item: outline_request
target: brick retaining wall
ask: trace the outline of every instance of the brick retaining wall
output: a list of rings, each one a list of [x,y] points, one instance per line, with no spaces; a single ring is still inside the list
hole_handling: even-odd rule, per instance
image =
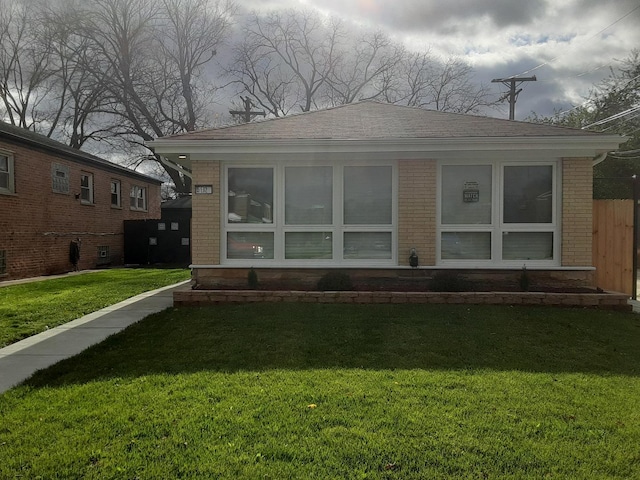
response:
[[[202,306],[228,303],[279,302],[332,303],[351,303],[362,304],[385,303],[400,304],[404,303],[423,304],[480,304],[503,305],[542,305],[546,306],[596,308],[626,311],[631,311],[627,296],[613,292],[605,293],[551,293],[529,292],[460,292],[452,293],[430,292],[380,292],[347,291],[339,292],[297,291],[228,290],[184,290],[174,291],[174,306]]]

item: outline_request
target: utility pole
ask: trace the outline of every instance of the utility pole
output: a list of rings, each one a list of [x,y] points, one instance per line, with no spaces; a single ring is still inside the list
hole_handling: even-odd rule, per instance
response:
[[[501,101],[507,99],[509,100],[510,108],[510,112],[509,119],[514,121],[515,115],[515,106],[518,94],[522,91],[522,88],[516,89],[521,83],[529,81],[536,81],[536,75],[531,77],[512,77],[501,79],[493,79],[491,83],[502,83],[510,88],[509,92],[504,95],[500,100]],[[515,84],[519,81],[518,85]]]
[[[244,110],[237,111],[235,110],[230,110],[229,113],[233,115],[242,115],[243,117],[244,123],[249,123],[254,116],[260,115],[264,117],[267,114],[263,111],[252,111],[251,109],[255,106],[249,97],[240,97],[244,104]]]

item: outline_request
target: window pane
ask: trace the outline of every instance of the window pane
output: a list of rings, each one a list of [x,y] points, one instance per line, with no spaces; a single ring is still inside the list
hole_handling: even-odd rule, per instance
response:
[[[333,180],[332,167],[286,167],[285,172],[285,222],[289,225],[296,225],[307,224],[314,225],[321,224],[326,225],[332,223],[332,186]]]
[[[9,187],[9,174],[0,171],[0,188],[8,189]]]
[[[491,259],[491,232],[443,232],[441,236],[441,259],[473,259],[484,260]]]
[[[504,168],[504,223],[552,223],[552,199],[553,169],[551,165],[545,166],[508,166]]]
[[[442,178],[441,191],[442,205],[441,224],[491,224],[492,170],[491,165],[444,165],[442,169]]]
[[[227,235],[227,258],[232,259],[270,259],[274,258],[274,240],[273,233],[269,232],[229,232]]]
[[[502,238],[502,246],[503,252],[502,256],[504,260],[553,260],[553,232],[504,232]]]
[[[285,259],[332,259],[332,232],[287,232],[285,235]]]
[[[272,223],[273,189],[273,168],[228,168],[228,221],[235,223]]]
[[[344,235],[344,259],[392,259],[392,237],[390,232],[346,232]]]
[[[357,167],[344,167],[344,224],[382,224],[387,225],[392,223],[392,168],[388,166],[378,166],[374,167],[361,166]]]
[[[0,155],[0,172],[8,172],[8,157]]]

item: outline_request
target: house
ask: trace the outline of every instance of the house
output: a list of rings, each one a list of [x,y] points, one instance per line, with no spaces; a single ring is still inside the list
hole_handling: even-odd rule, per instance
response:
[[[147,264],[179,266],[188,266],[191,262],[191,196],[183,196],[178,198],[161,202],[161,219],[125,220],[124,225],[124,258],[125,264],[147,265]]]
[[[68,272],[74,268],[83,269],[122,264],[123,254],[123,221],[127,219],[160,218],[160,189],[161,181],[125,168],[84,152],[70,148],[49,138],[24,129],[0,122],[0,209],[3,213],[0,219],[0,280],[6,280]],[[75,268],[71,260],[72,254],[80,254]]]
[[[193,171],[192,265],[196,288],[207,288],[233,283],[246,285],[247,269],[255,268],[262,283],[287,282],[293,285],[313,284],[322,274],[338,268],[359,279],[425,277],[444,270],[458,271],[487,282],[511,280],[525,268],[544,283],[581,286],[593,285],[592,246],[592,165],[624,141],[623,137],[580,130],[475,116],[448,113],[367,101],[319,111],[160,138],[149,144],[157,153]]]

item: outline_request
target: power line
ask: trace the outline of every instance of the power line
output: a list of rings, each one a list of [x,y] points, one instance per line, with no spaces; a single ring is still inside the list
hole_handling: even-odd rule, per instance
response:
[[[585,41],[589,41],[598,36],[605,31],[611,27],[618,23],[632,14],[636,11],[640,9],[640,4],[630,11],[593,35]],[[556,60],[566,54],[566,51],[545,62],[540,64],[515,76],[525,75],[545,66]]]

